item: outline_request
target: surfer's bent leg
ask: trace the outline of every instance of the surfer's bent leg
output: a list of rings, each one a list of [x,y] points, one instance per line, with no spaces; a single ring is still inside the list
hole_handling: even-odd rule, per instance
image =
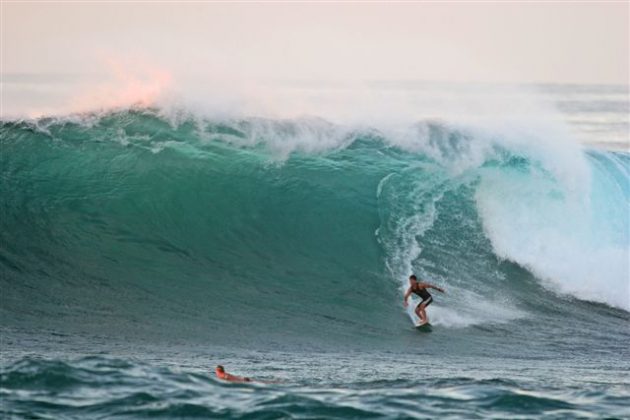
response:
[[[425,311],[426,306],[428,306],[431,302],[432,304],[432,296],[427,299],[422,301],[416,308],[416,313],[419,317],[421,321],[422,325],[423,324],[428,322],[428,318]]]
[[[424,301],[422,302],[416,306],[415,312],[418,317],[420,318],[421,324],[422,324],[426,322],[426,314],[424,310]]]

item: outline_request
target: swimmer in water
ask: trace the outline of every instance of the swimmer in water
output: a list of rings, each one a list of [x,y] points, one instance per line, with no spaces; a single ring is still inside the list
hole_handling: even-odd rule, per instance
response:
[[[216,376],[220,379],[227,381],[234,382],[251,382],[251,379],[247,377],[243,377],[227,373],[222,365],[218,365],[215,369]]]

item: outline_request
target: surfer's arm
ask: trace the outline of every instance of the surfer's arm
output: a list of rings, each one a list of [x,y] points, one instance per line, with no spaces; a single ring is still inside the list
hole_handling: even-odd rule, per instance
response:
[[[412,289],[410,288],[409,287],[404,296],[403,304],[405,308],[408,304],[408,299],[412,292]]]
[[[430,284],[426,283],[426,286],[424,286],[428,288],[432,288],[436,290],[437,290],[442,293],[445,293],[443,289],[437,286]]]

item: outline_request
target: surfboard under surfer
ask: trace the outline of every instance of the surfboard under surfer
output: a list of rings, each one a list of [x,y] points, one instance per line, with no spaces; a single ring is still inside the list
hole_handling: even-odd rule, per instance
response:
[[[412,293],[417,295],[423,300],[415,307],[415,312],[420,319],[420,323],[416,326],[426,325],[429,321],[425,311],[425,308],[433,302],[433,298],[427,289],[431,288],[437,290],[442,293],[446,292],[441,288],[425,282],[419,282],[416,276],[412,274],[409,278],[409,283],[410,285],[405,294],[403,303],[404,307],[408,307],[408,299]]]

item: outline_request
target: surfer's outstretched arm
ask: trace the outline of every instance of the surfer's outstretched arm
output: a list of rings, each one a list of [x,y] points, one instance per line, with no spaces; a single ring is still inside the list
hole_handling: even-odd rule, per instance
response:
[[[428,288],[432,288],[439,291],[439,292],[444,293],[446,292],[441,288],[437,286],[427,283],[425,283],[425,287]]]

